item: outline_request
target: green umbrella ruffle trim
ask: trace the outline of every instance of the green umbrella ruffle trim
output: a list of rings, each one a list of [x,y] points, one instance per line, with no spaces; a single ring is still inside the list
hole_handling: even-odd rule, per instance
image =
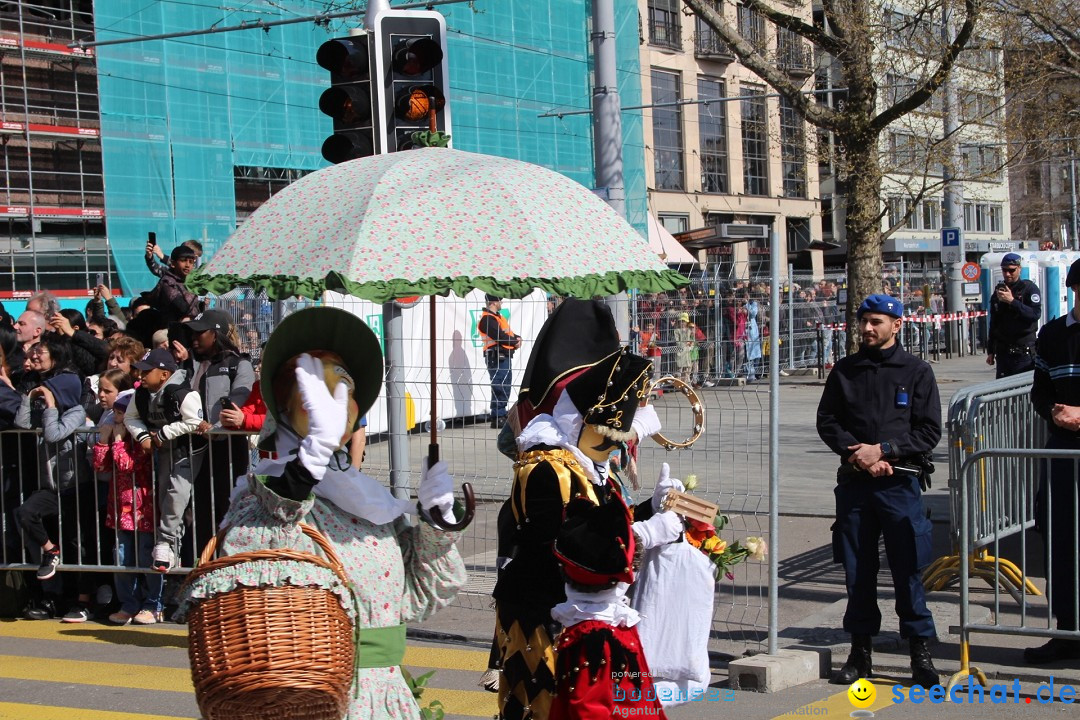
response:
[[[664,292],[688,285],[690,281],[675,270],[654,271],[650,270],[620,271],[565,278],[523,278],[507,281],[486,277],[431,278],[415,281],[401,279],[361,283],[356,283],[335,272],[329,273],[324,279],[258,275],[243,277],[235,275],[209,275],[199,268],[187,278],[186,286],[197,294],[223,294],[240,287],[265,290],[270,299],[278,300],[296,296],[317,299],[326,291],[334,291],[381,304],[397,298],[454,294],[461,298],[475,289],[506,298],[523,298],[537,288],[561,297],[592,298],[613,295],[630,289],[648,293]]]

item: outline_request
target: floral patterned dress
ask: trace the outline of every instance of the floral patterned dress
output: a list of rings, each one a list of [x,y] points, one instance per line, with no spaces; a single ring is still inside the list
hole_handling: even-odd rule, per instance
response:
[[[277,495],[254,476],[248,476],[249,493],[234,498],[223,523],[231,528],[221,549],[225,555],[269,548],[292,548],[321,555],[319,548],[298,528],[301,521],[315,527],[331,541],[358,595],[355,605],[346,597],[341,603],[361,628],[381,628],[423,620],[451,602],[466,580],[466,570],[455,544],[456,534],[440,531],[422,522],[412,528],[396,523],[377,525],[343,511],[330,502],[312,495],[300,503]],[[249,563],[208,573],[187,588],[178,614],[182,618],[196,601],[242,586],[312,585],[330,588],[335,584],[331,573],[310,564],[278,561]],[[419,709],[397,666],[357,669],[347,720],[421,718]]]

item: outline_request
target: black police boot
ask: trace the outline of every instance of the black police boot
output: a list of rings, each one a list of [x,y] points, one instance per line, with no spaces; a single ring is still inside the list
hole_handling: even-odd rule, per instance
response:
[[[1051,663],[1066,660],[1080,659],[1080,641],[1058,638],[1054,638],[1042,646],[1024,649],[1024,660],[1030,664],[1038,665]]]
[[[921,686],[925,688],[940,684],[940,677],[932,661],[928,646],[929,638],[921,637],[913,637],[909,639],[912,674],[912,684]]]
[[[868,635],[852,635],[852,645],[850,653],[846,662],[836,674],[830,680],[831,684],[844,685],[849,685],[861,678],[869,678],[872,674],[872,637]]]

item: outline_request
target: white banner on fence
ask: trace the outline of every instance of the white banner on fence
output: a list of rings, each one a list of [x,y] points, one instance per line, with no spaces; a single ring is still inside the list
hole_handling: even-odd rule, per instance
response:
[[[490,401],[490,382],[483,355],[483,342],[476,328],[484,307],[484,292],[474,291],[465,298],[454,296],[436,298],[436,331],[438,414],[442,420],[480,415],[488,412]],[[422,425],[430,419],[430,360],[429,299],[424,297],[417,305],[403,310],[406,393],[412,410],[410,414],[416,424]],[[513,358],[511,404],[516,398],[535,337],[548,315],[546,295],[543,291],[536,291],[522,300],[504,300],[502,314],[507,315],[512,331],[522,336],[522,345]],[[383,342],[383,308],[378,304],[328,291],[324,297],[324,304],[345,309],[363,319]],[[379,433],[388,431],[385,383],[378,400],[368,415],[368,433]]]

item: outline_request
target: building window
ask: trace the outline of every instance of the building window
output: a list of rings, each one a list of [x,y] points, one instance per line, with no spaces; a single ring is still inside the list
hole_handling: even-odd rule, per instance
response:
[[[681,48],[681,17],[679,5],[679,0],[649,0],[648,4],[649,22],[649,44],[675,49]]]
[[[1041,168],[1037,167],[1029,170],[1026,175],[1025,194],[1035,196],[1042,196],[1042,173]]]
[[[922,201],[921,206],[921,226],[923,230],[939,230],[941,227],[941,200],[931,199]]]
[[[1002,233],[1003,219],[1003,209],[1001,204],[977,203],[965,203],[963,208],[964,228],[966,232],[989,233]]]
[[[702,193],[729,193],[726,112],[726,102],[720,102],[698,104],[699,124],[699,152],[702,170]],[[725,87],[723,82],[706,78],[698,78],[698,100],[721,99],[725,97]]]
[[[768,163],[766,102],[764,96],[764,90],[758,86],[743,86],[741,93],[745,97],[741,102],[742,130],[742,145],[744,165],[744,193],[748,195],[768,195]]]
[[[961,145],[960,149],[963,162],[963,168],[968,180],[977,180],[992,182],[1000,180],[1002,164],[1000,148],[995,146],[979,145]]]
[[[787,249],[789,253],[797,253],[808,249],[811,239],[809,218],[788,217],[786,221]]]
[[[917,175],[924,174],[941,177],[944,173],[944,162],[939,151],[932,158],[928,154],[929,146],[935,146],[940,143],[940,139],[920,137],[906,133],[889,133],[889,156],[894,171]]]
[[[791,198],[806,198],[806,167],[805,126],[802,118],[786,98],[780,97],[780,128],[783,183],[783,196]]]
[[[760,53],[765,53],[768,49],[766,34],[766,26],[764,16],[752,9],[739,5],[737,9],[738,33]]]
[[[833,199],[831,195],[823,195],[821,199],[821,219],[822,233],[824,238],[831,238],[834,233]]]
[[[701,58],[723,61],[730,61],[734,59],[733,53],[728,46],[702,18],[696,17],[695,52]],[[715,12],[722,15],[723,11],[721,0],[706,0]]]
[[[658,190],[685,190],[682,123],[682,109],[678,104],[652,108],[655,183]],[[681,98],[681,76],[677,73],[652,69],[652,101],[654,105],[678,102]]]
[[[687,231],[689,228],[689,219],[687,215],[664,214],[658,214],[658,219],[661,225],[669,232],[675,234]]]

